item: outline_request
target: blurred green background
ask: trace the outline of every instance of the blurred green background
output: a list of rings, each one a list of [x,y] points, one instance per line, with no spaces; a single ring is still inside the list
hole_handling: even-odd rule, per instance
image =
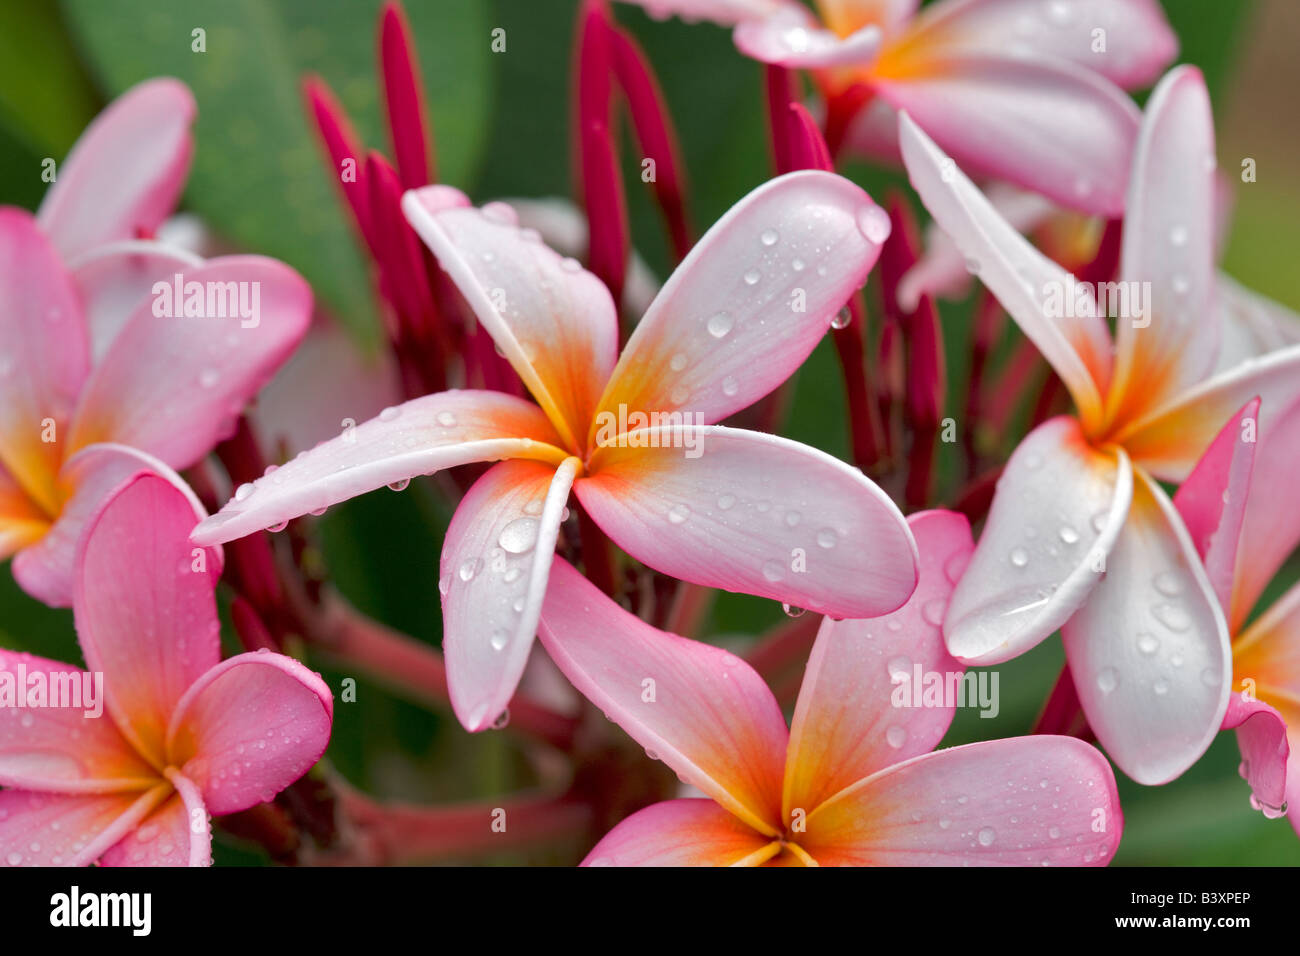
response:
[[[340,95],[367,145],[387,151],[375,65],[378,0],[60,0],[8,0],[0,5],[0,202],[34,208],[43,193],[41,159],[60,158],[107,99],[145,77],[170,73],[191,84],[199,104],[196,160],[183,204],[225,237],[244,248],[280,257],[301,271],[364,348],[378,343],[375,309],[366,269],[304,113],[299,83],[304,72],[320,73]],[[575,0],[442,0],[408,3],[432,117],[440,178],[483,200],[499,196],[570,196],[568,100]],[[1225,264],[1228,271],[1261,293],[1300,309],[1300,273],[1293,264],[1300,233],[1300,125],[1291,122],[1300,74],[1291,39],[1300,31],[1300,5],[1291,0],[1163,0],[1182,45],[1180,59],[1203,68],[1215,101],[1220,168],[1231,175],[1247,156],[1257,160],[1258,182],[1235,185],[1236,208]],[[659,76],[681,138],[690,185],[691,213],[699,232],[770,173],[758,66],[737,54],[725,30],[652,19],[616,3],[616,15],[641,41]],[[431,803],[508,792],[531,784],[533,774],[509,732],[467,736],[449,716],[426,713],[362,681],[356,703],[338,704],[330,760],[349,780],[376,796]],[[1121,778],[1126,829],[1117,864],[1299,864],[1300,843],[1286,821],[1268,821],[1250,808],[1233,735],[1221,735],[1206,757],[1174,785],[1145,789]],[[436,562],[450,509],[430,485],[417,483],[406,495],[378,492],[332,510],[317,524],[329,567],[338,585],[360,608],[397,628],[436,644],[440,631]],[[961,712],[944,745],[1027,732],[1064,659],[1058,639],[1001,668],[1002,713],[991,721]],[[786,434],[846,457],[839,373],[828,338],[800,374]],[[0,566],[0,645],[78,661],[70,613],[50,611],[20,593],[5,566]],[[623,157],[635,245],[662,278],[671,258],[629,139]],[[715,607],[712,633],[753,634],[782,618],[770,603],[726,594]],[[960,413],[967,323],[973,300],[942,307],[950,370],[950,414]],[[845,171],[878,198],[906,183],[901,175],[852,164]],[[259,856],[242,847],[220,844],[217,862],[255,862]],[[491,30],[506,29],[506,52],[490,52]],[[206,30],[206,54],[190,50],[195,28]],[[337,692],[342,675],[325,672]]]

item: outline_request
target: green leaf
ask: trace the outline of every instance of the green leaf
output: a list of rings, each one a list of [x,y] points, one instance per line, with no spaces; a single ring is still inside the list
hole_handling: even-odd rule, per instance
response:
[[[379,0],[319,0],[311,5],[284,0],[232,0],[219,4],[198,0],[172,0],[167,4],[130,0],[107,4],[92,0],[64,0],[64,13],[96,76],[113,95],[150,76],[173,75],[190,84],[199,105],[195,162],[186,193],[186,203],[220,233],[243,247],[282,259],[302,272],[322,299],[351,330],[373,340],[376,331],[370,280],[324,155],[306,115],[300,83],[305,73],[317,72],[330,83],[350,113],[366,146],[387,150],[376,56]],[[483,143],[489,99],[489,26],[478,0],[445,0],[413,12],[413,20],[443,178],[458,183],[475,167]],[[201,29],[204,52],[194,51]]]

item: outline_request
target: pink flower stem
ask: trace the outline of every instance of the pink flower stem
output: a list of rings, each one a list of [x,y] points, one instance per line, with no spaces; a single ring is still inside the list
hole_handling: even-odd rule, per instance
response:
[[[576,505],[581,542],[582,564],[588,578],[607,595],[616,599],[621,589],[611,542],[601,528],[580,505]]]
[[[984,379],[990,354],[1005,326],[1006,315],[997,299],[985,288],[981,287],[971,343],[971,355],[962,438],[968,478],[974,477],[979,468],[979,455],[977,447],[978,434],[986,410],[983,395]]]
[[[879,410],[867,378],[865,341],[866,317],[862,296],[859,290],[850,299],[848,305],[851,316],[848,326],[831,332],[844,379],[852,452],[855,464],[865,471],[873,470],[881,458]]]

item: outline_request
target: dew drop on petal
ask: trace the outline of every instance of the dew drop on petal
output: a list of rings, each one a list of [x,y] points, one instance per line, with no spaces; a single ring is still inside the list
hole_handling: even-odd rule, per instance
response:
[[[877,245],[884,243],[889,237],[892,230],[889,216],[884,210],[877,206],[871,205],[860,210],[857,217],[857,223],[862,234],[871,242]]]
[[[718,498],[717,503],[718,508],[722,510],[729,510],[735,505],[737,498],[731,494],[724,494]]]
[[[509,522],[501,531],[498,541],[501,548],[512,554],[523,554],[532,550],[537,543],[539,528],[539,523],[536,518],[522,517]]]
[[[458,570],[458,575],[461,580],[465,582],[471,581],[476,575],[482,567],[482,560],[472,558],[462,562]]]
[[[244,483],[238,486],[234,494],[235,501],[243,501],[249,497],[255,489],[252,483]]]
[[[782,565],[775,561],[766,561],[762,567],[762,572],[765,579],[770,582],[780,581],[784,573]]]
[[[743,275],[743,279],[746,284],[752,286],[757,284],[761,278],[761,273],[756,269],[747,270]]]
[[[788,618],[797,618],[801,617],[806,613],[806,609],[794,606],[787,603],[782,604],[783,611]]]
[[[760,241],[765,246],[772,246],[776,244],[779,239],[779,235],[777,231],[769,228],[764,230],[760,235]]]
[[[734,325],[734,321],[728,313],[724,312],[718,312],[709,318],[706,323],[707,330],[711,336],[717,339],[722,339],[731,331]]]
[[[452,412],[444,410],[438,413],[435,417],[436,421],[440,426],[447,427],[452,427],[456,425],[457,421],[456,417]]]
[[[830,326],[832,329],[839,330],[846,328],[852,321],[852,312],[846,305],[834,315],[830,321]]]
[[[1097,685],[1099,690],[1104,694],[1109,694],[1115,690],[1119,683],[1119,674],[1114,668],[1108,667],[1102,669],[1097,676]]]
[[[410,484],[411,478],[404,478],[391,483],[386,486],[391,490],[397,492],[404,491]]]
[[[996,831],[991,827],[984,827],[979,830],[978,835],[978,840],[981,845],[985,847],[991,846],[994,842],[996,838]]]
[[[890,747],[897,749],[901,748],[905,744],[907,737],[907,732],[905,728],[896,725],[889,727],[886,733],[886,740]]]
[[[1144,656],[1151,656],[1159,649],[1159,641],[1154,635],[1145,632],[1138,635],[1137,644],[1138,649]]]
[[[502,651],[508,642],[509,634],[505,629],[499,629],[495,630],[491,636],[489,643],[493,650],[498,651]]]
[[[401,414],[401,409],[396,406],[390,406],[383,409],[378,416],[381,421],[390,422],[398,418]]]
[[[1009,556],[1009,559],[1012,565],[1019,568],[1025,567],[1028,562],[1028,553],[1022,548],[1017,547],[1012,550]]]
[[[838,534],[834,529],[828,528],[824,528],[817,532],[816,541],[819,546],[824,549],[830,549],[835,547],[838,542]]]
[[[678,503],[671,508],[668,512],[668,519],[672,524],[679,525],[687,521],[690,515],[690,509],[684,504]]]
[[[738,383],[734,376],[727,375],[723,380],[721,384],[721,388],[725,396],[731,397],[737,394],[738,390]]]
[[[669,365],[673,371],[681,371],[686,368],[688,361],[687,356],[683,353],[676,353],[671,357]]]

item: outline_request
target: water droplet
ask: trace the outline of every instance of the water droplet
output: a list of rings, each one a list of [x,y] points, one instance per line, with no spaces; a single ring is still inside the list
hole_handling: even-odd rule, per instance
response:
[[[946,599],[942,598],[937,598],[926,602],[922,609],[922,616],[929,623],[934,626],[941,626],[946,612],[948,603]]]
[[[507,583],[512,583],[520,577],[523,571],[518,567],[510,567],[503,573],[503,581]]]
[[[940,828],[944,830],[948,829],[951,825],[951,820],[947,818],[941,818],[938,823]]]
[[[1097,687],[1105,694],[1109,694],[1115,690],[1119,683],[1119,674],[1114,668],[1108,667],[1102,669],[1097,676]]]
[[[689,389],[683,385],[678,385],[671,390],[670,397],[671,402],[679,406],[685,403],[689,397]]]
[[[457,424],[457,420],[455,416],[452,412],[444,410],[439,412],[435,417],[436,421],[440,426],[447,427],[452,427]]]
[[[737,498],[731,494],[724,494],[718,498],[717,505],[721,510],[729,510],[735,505]]]
[[[887,670],[892,682],[897,682],[902,679],[906,679],[911,676],[912,666],[911,660],[907,656],[900,655],[892,658],[887,662]]]
[[[1217,687],[1221,681],[1221,674],[1219,670],[1211,667],[1208,667],[1202,670],[1200,676],[1202,683],[1209,687]]]
[[[578,260],[570,257],[564,257],[560,263],[560,267],[564,272],[573,273],[580,271],[582,267]]]
[[[1179,578],[1170,572],[1165,571],[1158,574],[1153,581],[1153,585],[1158,592],[1167,597],[1175,597],[1181,593],[1182,589],[1182,584]]]
[[[828,528],[823,528],[817,532],[816,541],[819,546],[824,549],[830,549],[835,547],[838,542],[838,534],[834,529]]]
[[[328,509],[328,506],[321,506],[321,507],[309,510],[310,515],[318,517],[325,514]]]
[[[677,525],[683,524],[690,516],[690,509],[685,505],[680,503],[673,506],[668,512],[668,518],[671,523]]]
[[[213,369],[205,369],[201,371],[199,378],[199,383],[202,388],[209,389],[215,387],[220,380],[220,376],[217,370]]]
[[[473,557],[462,562],[458,570],[458,575],[462,581],[467,582],[472,580],[482,567],[482,561]]]
[[[830,321],[830,326],[832,329],[839,330],[846,328],[852,321],[852,311],[846,306],[837,311]]]
[[[1009,559],[1012,565],[1019,568],[1023,568],[1027,565],[1029,558],[1028,554],[1025,549],[1017,547],[1010,552]]]
[[[23,860],[23,857],[21,853],[15,851],[8,854],[7,861],[11,866],[17,866],[21,864]]]
[[[780,581],[784,573],[782,565],[775,561],[766,561],[762,567],[762,572],[765,579],[770,582]]]
[[[1192,624],[1190,615],[1182,605],[1171,603],[1163,603],[1152,608],[1153,615],[1170,630],[1178,632],[1186,631]]]
[[[738,391],[738,383],[734,376],[727,375],[723,380],[721,386],[724,395],[730,397],[735,395]]]
[[[509,638],[509,633],[504,629],[496,629],[491,636],[489,643],[493,650],[498,651],[502,651],[508,642]]]
[[[779,239],[779,235],[777,231],[769,228],[764,230],[760,235],[760,240],[764,246],[772,246],[776,244]]]
[[[250,483],[244,483],[239,485],[235,492],[234,497],[235,501],[243,501],[249,497],[255,490],[254,485]]]
[[[802,259],[798,258],[794,258],[791,262],[791,267],[794,272],[802,272],[806,267],[806,265]]]
[[[411,478],[403,478],[391,483],[387,487],[391,490],[397,492],[404,491],[410,484]]]
[[[1161,696],[1167,694],[1170,688],[1169,682],[1163,678],[1158,678],[1153,684],[1153,690],[1156,695]]]
[[[266,531],[273,533],[277,533],[282,531],[287,527],[288,521],[284,520],[266,527]]]
[[[401,409],[396,406],[391,406],[383,409],[379,415],[379,420],[386,422],[390,422],[398,418],[401,414]]]
[[[806,609],[794,606],[787,603],[782,604],[783,611],[788,618],[797,618],[801,617],[806,613]]]
[[[907,733],[906,729],[900,726],[890,726],[886,732],[886,740],[890,747],[897,749],[901,748],[905,743],[907,739]]]
[[[1095,532],[1100,533],[1105,530],[1109,517],[1108,513],[1104,512],[1098,512],[1091,517],[1090,524]]]
[[[510,719],[510,712],[507,707],[496,717],[491,726],[495,730],[501,730],[508,726]]]
[[[1182,274],[1175,274],[1170,281],[1174,292],[1178,295],[1182,296],[1188,293],[1190,286],[1188,280]]]
[[[984,827],[979,830],[978,835],[978,840],[981,845],[985,847],[991,846],[994,842],[996,838],[996,831],[991,827]]]
[[[1059,828],[1054,826],[1049,829],[1049,836],[1051,839],[1055,839],[1059,838],[1061,832]]]
[[[761,273],[756,269],[752,269],[745,272],[743,276],[743,281],[748,285],[752,286],[757,284],[761,278]]]
[[[890,236],[892,229],[889,216],[884,210],[877,206],[871,205],[860,210],[856,220],[862,234],[871,242],[878,245],[884,243]]]
[[[1145,632],[1138,635],[1137,642],[1137,646],[1142,655],[1151,656],[1159,649],[1159,642],[1157,638],[1151,634]]]
[[[707,319],[706,326],[708,331],[711,336],[717,339],[724,338],[732,329],[734,325],[734,320],[727,312],[718,312]]]
[[[1181,247],[1187,244],[1189,236],[1187,228],[1181,225],[1176,225],[1171,228],[1169,236],[1170,242],[1176,247]]]
[[[444,596],[449,593],[450,587],[450,576],[445,574],[439,577],[438,586],[439,592]]]
[[[671,357],[669,365],[672,370],[680,372],[687,366],[688,362],[687,356],[682,353],[676,353]]]
[[[1065,544],[1070,545],[1078,542],[1079,538],[1079,534],[1072,526],[1064,525],[1059,530],[1059,537]]]
[[[965,259],[964,264],[967,272],[973,275],[978,275],[981,268],[981,264],[977,258],[969,257]]]
[[[785,524],[789,527],[794,528],[800,523],[802,516],[800,512],[793,510],[786,512],[784,519]]]
[[[539,526],[537,519],[529,517],[522,517],[509,522],[501,531],[498,541],[501,548],[512,554],[523,554],[532,550],[536,544],[538,536]]]

